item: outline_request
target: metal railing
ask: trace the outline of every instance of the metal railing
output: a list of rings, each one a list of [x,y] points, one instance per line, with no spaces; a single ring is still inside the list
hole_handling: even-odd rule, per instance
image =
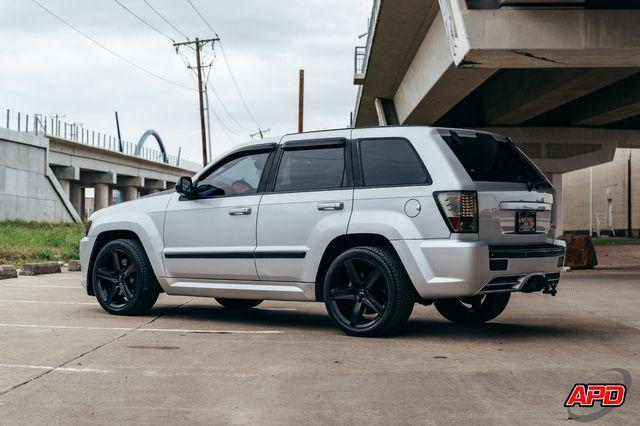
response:
[[[113,151],[160,163],[165,163],[162,152],[155,149],[142,147],[139,154],[135,156],[136,144],[122,139],[122,151],[117,137],[86,128],[80,123],[75,122],[71,123],[61,120],[62,116],[47,116],[40,114],[25,114],[5,109],[4,117],[0,117],[0,126],[10,130],[29,133],[40,134]],[[192,171],[197,171],[203,166],[199,163],[182,158],[177,155],[167,154],[168,164]]]
[[[356,46],[354,52],[354,74],[364,74],[364,69],[367,47],[365,46]]]

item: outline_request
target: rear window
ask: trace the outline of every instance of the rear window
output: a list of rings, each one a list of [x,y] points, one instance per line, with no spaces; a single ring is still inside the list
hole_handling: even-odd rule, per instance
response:
[[[375,139],[360,141],[360,149],[364,182],[365,186],[403,185],[426,184],[431,184],[430,178],[417,154],[406,140],[396,139]]]
[[[479,134],[472,136],[461,136],[453,131],[450,136],[442,136],[445,141],[474,181],[516,182],[525,183],[537,183],[546,180],[531,163],[511,142],[499,141],[486,134]]]
[[[344,151],[343,147],[333,147],[329,148],[318,148],[294,150],[284,150],[275,182],[275,191],[299,191],[338,188],[342,186],[345,178],[345,172]]]

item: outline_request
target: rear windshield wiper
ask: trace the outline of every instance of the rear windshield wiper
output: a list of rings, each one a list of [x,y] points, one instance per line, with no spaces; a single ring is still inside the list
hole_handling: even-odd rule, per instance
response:
[[[552,187],[546,179],[540,179],[534,180],[523,178],[519,176],[518,175],[518,180],[523,183],[527,184],[527,190],[530,192],[535,189],[544,188],[552,188]]]

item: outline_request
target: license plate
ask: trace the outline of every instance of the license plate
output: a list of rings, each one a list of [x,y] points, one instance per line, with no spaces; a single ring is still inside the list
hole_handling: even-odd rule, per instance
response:
[[[521,233],[536,233],[536,212],[516,212],[516,232]]]

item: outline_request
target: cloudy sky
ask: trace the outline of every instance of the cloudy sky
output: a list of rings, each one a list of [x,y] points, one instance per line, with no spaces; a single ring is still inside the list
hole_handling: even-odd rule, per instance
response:
[[[169,40],[143,24],[113,0],[36,0],[41,4],[116,53],[166,79],[187,87],[176,86],[142,72],[87,40],[29,0],[0,0],[0,115],[4,121],[5,108],[31,114],[64,115],[66,121],[83,123],[84,127],[116,136],[114,110],[119,112],[123,138],[135,142],[145,130],[152,128],[160,133],[170,153],[175,154],[181,145],[184,157],[200,161],[198,101],[195,83],[185,65],[184,59],[195,65],[194,53],[184,48],[178,56]],[[191,0],[221,38],[229,63],[250,110],[259,125],[272,130],[270,136],[292,132],[297,128],[297,71],[304,67],[306,74],[305,130],[347,126],[357,91],[353,85],[353,46],[363,43],[357,37],[365,31],[372,0]],[[247,139],[249,133],[257,131],[257,125],[246,111],[234,86],[220,51],[217,47],[215,53],[207,50],[206,59],[214,61],[210,81],[231,114],[227,113],[211,91],[212,109],[224,124],[212,117],[214,153],[218,154]],[[206,38],[214,35],[185,0],[140,0],[117,0],[170,38],[180,41],[184,38],[156,14],[149,4],[186,36]]]

